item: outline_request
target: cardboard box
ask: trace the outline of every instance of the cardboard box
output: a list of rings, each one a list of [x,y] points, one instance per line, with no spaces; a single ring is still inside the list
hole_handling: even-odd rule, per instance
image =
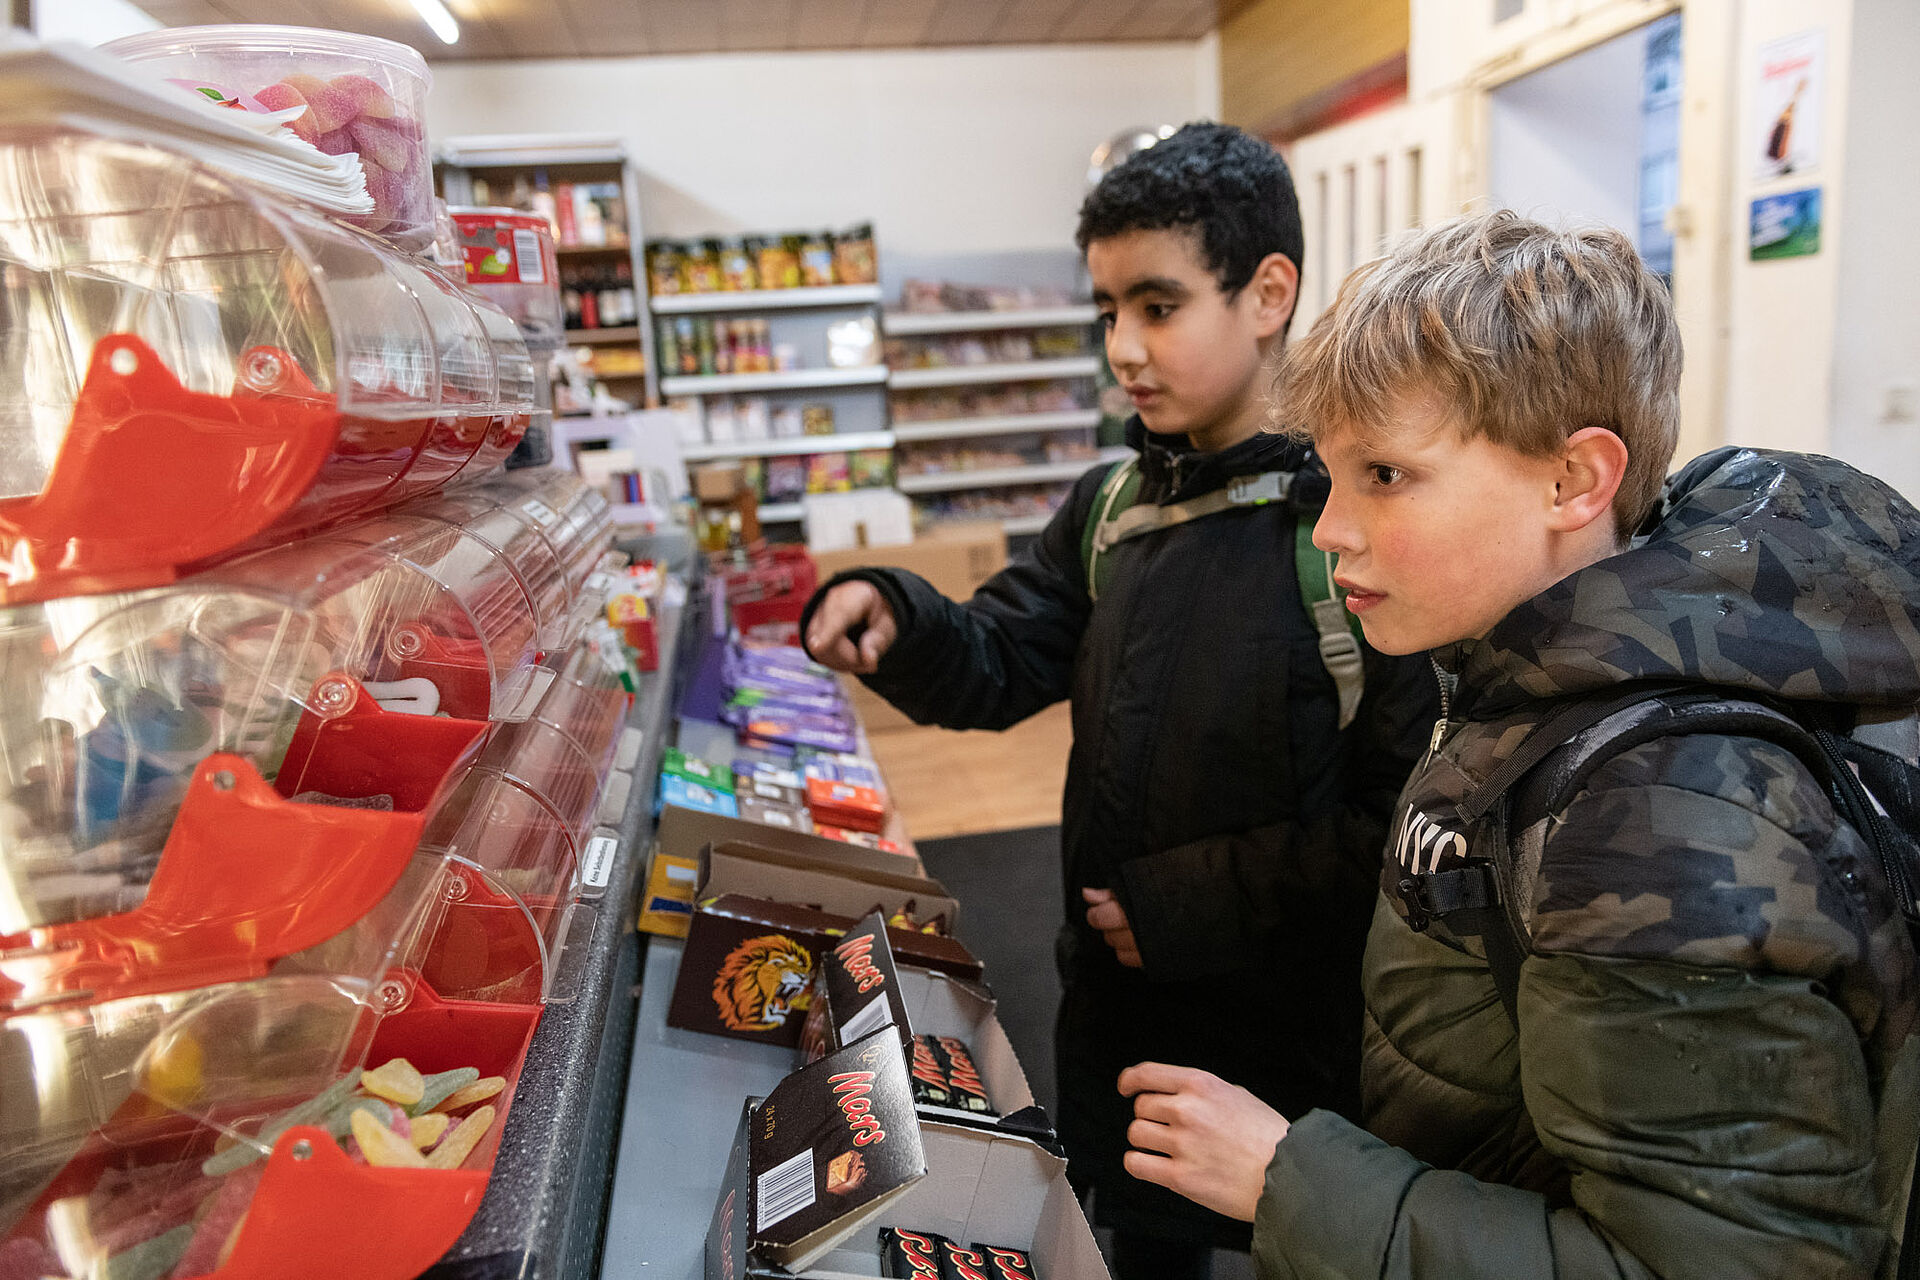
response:
[[[922,1118],[1002,1129],[1053,1141],[1052,1123],[1036,1105],[1030,1084],[999,1020],[993,995],[985,986],[943,973],[895,963],[889,934],[876,932],[882,922],[876,913],[864,919],[821,955],[815,967],[811,1000],[799,1045],[800,1062],[810,1062],[889,1023],[900,1033],[903,1052],[913,1064],[916,1038],[924,1035],[956,1039],[965,1045],[993,1109],[991,1115],[922,1102],[917,1107]]]
[[[812,553],[822,583],[840,572],[862,567],[895,567],[915,572],[947,597],[964,602],[979,586],[1008,563],[1005,533],[997,520],[947,523],[931,530],[907,544]]]
[[[958,905],[938,882],[921,876],[890,875],[729,841],[705,849],[680,970],[667,1013],[668,1026],[787,1046],[797,1045],[809,999],[808,986],[819,954],[875,906],[888,915],[909,909],[917,920],[944,914],[950,931],[957,922]],[[895,954],[905,961],[977,980],[981,963],[955,939],[890,928],[887,936]]]
[[[928,1172],[904,1064],[893,1033],[882,1030],[784,1078],[765,1100],[748,1100],[743,1109],[706,1242],[705,1275],[737,1279],[755,1261],[788,1276],[829,1252],[840,1238],[870,1221]]]
[[[797,831],[750,821],[734,813],[714,812],[664,801],[655,830],[658,847],[671,856],[695,860],[706,845],[741,842],[801,855],[816,861],[887,874],[920,875],[924,869],[897,813],[890,815],[884,835],[901,849],[897,853],[823,837],[810,828]]]
[[[797,1272],[805,1280],[869,1280],[880,1273],[878,1235],[883,1226],[941,1235],[964,1245],[1009,1247],[1028,1253],[1040,1280],[1111,1280],[1103,1259],[1065,1174],[1066,1161],[1028,1138],[923,1120],[919,1140],[928,1173],[873,1212],[834,1226],[831,1247],[803,1270],[788,1270],[756,1248],[737,1208],[748,1199],[747,1185],[731,1163],[720,1203],[737,1207],[727,1220],[734,1230],[727,1245],[718,1231],[723,1215],[717,1210],[708,1238],[706,1280],[786,1280]]]

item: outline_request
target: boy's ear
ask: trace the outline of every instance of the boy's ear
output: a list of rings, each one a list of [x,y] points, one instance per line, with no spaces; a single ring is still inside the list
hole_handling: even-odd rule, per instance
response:
[[[1551,527],[1558,533],[1575,533],[1604,518],[1610,521],[1613,502],[1628,467],[1628,448],[1620,436],[1603,427],[1589,427],[1576,432],[1568,438],[1555,485],[1555,497],[1551,512]]]
[[[1274,253],[1266,256],[1257,266],[1246,288],[1252,299],[1258,335],[1263,341],[1283,331],[1297,304],[1299,272],[1297,264],[1283,254]]]

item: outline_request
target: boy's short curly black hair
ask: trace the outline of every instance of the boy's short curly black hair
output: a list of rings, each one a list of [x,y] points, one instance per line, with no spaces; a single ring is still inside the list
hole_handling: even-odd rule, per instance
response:
[[[1083,255],[1090,243],[1136,230],[1191,229],[1206,265],[1230,297],[1246,286],[1263,257],[1278,252],[1303,267],[1303,233],[1297,196],[1287,164],[1269,144],[1235,127],[1214,123],[1191,123],[1110,171],[1081,205],[1076,242]]]

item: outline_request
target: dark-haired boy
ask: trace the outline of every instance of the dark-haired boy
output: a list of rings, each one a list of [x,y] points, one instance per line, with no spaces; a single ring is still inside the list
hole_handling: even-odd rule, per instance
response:
[[[1261,1277],[1367,1276],[1390,1280],[1756,1280],[1892,1276],[1915,1134],[1915,953],[1883,865],[1781,727],[1785,714],[1875,734],[1905,728],[1920,697],[1920,512],[1884,484],[1829,458],[1726,447],[1661,481],[1677,437],[1681,347],[1667,292],[1617,231],[1559,231],[1501,211],[1436,226],[1350,276],[1332,309],[1289,354],[1281,399],[1327,459],[1333,492],[1313,536],[1333,554],[1369,638],[1387,652],[1431,650],[1450,683],[1449,716],[1403,794],[1365,964],[1367,1132],[1330,1113],[1280,1113],[1200,1071],[1147,1062],[1121,1077],[1137,1107],[1129,1169],[1254,1223]],[[1694,699],[1708,713],[1677,729],[1668,709]],[[1576,733],[1581,707],[1626,708]],[[1482,798],[1511,783],[1510,809]],[[1534,733],[1550,753],[1528,770]]]
[[[1209,1246],[1247,1247],[1247,1228],[1124,1174],[1128,1108],[1113,1088],[1121,1069],[1166,1054],[1238,1081],[1262,1098],[1353,1112],[1357,1104],[1358,964],[1389,805],[1423,743],[1438,701],[1424,662],[1359,652],[1336,606],[1313,613],[1303,601],[1299,530],[1310,527],[1325,483],[1304,446],[1264,433],[1263,362],[1278,349],[1293,311],[1302,246],[1297,203],[1284,162],[1264,143],[1223,125],[1191,125],[1110,173],[1083,205],[1078,234],[1106,331],[1108,362],[1138,411],[1128,428],[1138,463],[1089,471],[1032,547],[961,605],[900,570],[864,569],[831,580],[811,603],[802,631],[815,658],[861,677],[915,720],[957,728],[1004,728],[1063,698],[1071,698],[1074,731],[1061,830],[1068,920],[1059,951],[1064,994],[1058,1027],[1059,1124],[1077,1185],[1092,1189],[1095,1220],[1115,1228],[1115,1267],[1122,1280],[1206,1275]],[[1324,558],[1309,551],[1306,576],[1325,578]]]

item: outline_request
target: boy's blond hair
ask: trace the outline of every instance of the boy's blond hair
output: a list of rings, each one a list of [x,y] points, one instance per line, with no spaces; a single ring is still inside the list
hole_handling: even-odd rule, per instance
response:
[[[1557,453],[1574,431],[1596,426],[1611,430],[1626,443],[1630,461],[1614,502],[1615,532],[1624,543],[1655,503],[1677,440],[1681,346],[1667,288],[1646,268],[1626,236],[1602,227],[1559,231],[1504,210],[1461,217],[1430,228],[1348,275],[1329,310],[1288,349],[1276,383],[1276,418],[1287,430],[1311,439],[1339,429],[1384,433],[1399,402],[1436,393],[1466,438],[1482,437],[1535,457]]]

